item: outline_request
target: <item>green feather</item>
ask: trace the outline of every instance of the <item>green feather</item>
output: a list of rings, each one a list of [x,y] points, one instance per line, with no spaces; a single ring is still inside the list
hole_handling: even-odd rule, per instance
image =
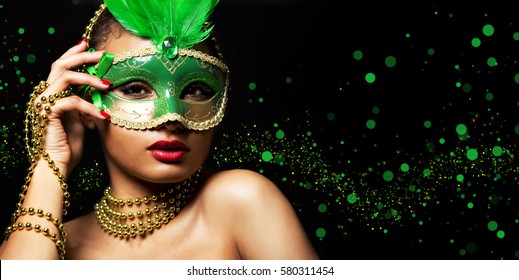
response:
[[[207,38],[213,28],[212,24],[206,24],[218,1],[219,0],[105,0],[106,7],[122,25],[133,34],[151,39],[155,45],[160,46],[167,37],[172,37],[177,48],[189,48]]]

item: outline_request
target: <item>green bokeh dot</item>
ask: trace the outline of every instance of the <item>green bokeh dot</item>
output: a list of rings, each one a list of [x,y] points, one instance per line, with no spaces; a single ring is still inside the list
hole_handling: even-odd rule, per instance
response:
[[[375,74],[370,72],[366,74],[365,77],[366,82],[371,83],[375,82],[376,78]]]
[[[471,42],[472,46],[477,48],[478,47],[482,46],[481,45],[481,40],[478,38],[473,38]]]
[[[393,172],[389,171],[385,171],[383,174],[383,179],[387,182],[389,182],[393,180],[394,176]]]
[[[466,93],[470,93],[472,90],[472,85],[469,83],[465,83],[464,85],[463,83],[462,90]]]
[[[456,131],[458,135],[465,135],[467,132],[467,127],[463,124],[458,124],[456,127]]]
[[[476,160],[478,157],[478,153],[476,149],[469,149],[467,152],[467,158],[472,161]]]
[[[52,35],[53,34],[55,33],[55,29],[53,27],[49,27],[48,29],[48,33]]]
[[[470,243],[467,244],[467,251],[470,253],[475,253],[477,251],[478,247],[475,243],[470,242]]]
[[[497,60],[495,57],[489,57],[487,60],[487,65],[491,67],[497,66],[498,65]]]
[[[359,50],[357,50],[353,52],[353,58],[356,60],[361,60],[363,57],[363,52]]]
[[[23,34],[25,33],[25,29],[23,28],[19,28],[18,31],[18,33],[22,35]]]
[[[493,221],[490,221],[487,226],[490,231],[494,231],[497,230],[498,226],[497,222]]]
[[[257,87],[256,83],[252,82],[248,84],[250,85],[248,86],[250,90],[255,90]]]
[[[385,61],[385,65],[390,68],[394,67],[396,64],[396,58],[393,56],[389,56],[387,57],[386,57]]]
[[[486,24],[486,25],[482,27],[484,28],[482,30],[484,35],[487,36],[492,36],[494,33],[494,27],[492,25],[488,24]]]
[[[400,168],[402,170],[400,171],[407,172],[408,172],[410,168],[408,164],[404,163],[403,163]]]
[[[515,74],[514,77],[514,81],[519,84],[519,73],[517,74]]]
[[[327,210],[327,205],[325,204],[320,204],[318,207],[318,211],[322,213],[326,212]]]
[[[264,151],[262,154],[262,159],[266,162],[268,162],[272,160],[273,158],[273,156],[271,152],[269,151]]]
[[[368,120],[366,123],[366,127],[369,129],[374,129],[376,125],[376,122],[373,120]]]
[[[26,59],[29,64],[33,64],[36,60],[36,55],[32,54],[28,54],[26,58]]]
[[[278,130],[276,133],[276,138],[281,139],[283,139],[285,136],[285,134],[283,130]]]
[[[501,156],[503,153],[503,149],[499,146],[495,146],[492,150],[492,154],[497,157]]]
[[[353,193],[351,195],[350,193],[347,197],[347,201],[351,204],[354,204],[357,200],[357,195]]]
[[[323,228],[318,228],[316,231],[316,233],[317,237],[322,238],[326,235],[326,230]]]

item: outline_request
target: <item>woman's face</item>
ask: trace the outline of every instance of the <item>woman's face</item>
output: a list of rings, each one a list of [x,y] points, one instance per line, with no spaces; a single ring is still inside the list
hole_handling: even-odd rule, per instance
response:
[[[115,125],[107,121],[97,121],[97,127],[99,131],[112,181],[116,178],[128,178],[155,183],[170,183],[182,181],[195,172],[205,161],[210,149],[213,135],[213,129],[199,131],[184,128],[178,121],[171,121],[152,129],[140,130],[130,129]],[[104,50],[115,55],[134,49],[141,49],[153,46],[149,41],[124,31],[120,37],[109,40],[105,46]],[[123,95],[138,92],[153,95],[153,89],[143,81],[134,81],[130,83],[114,88],[113,92]]]

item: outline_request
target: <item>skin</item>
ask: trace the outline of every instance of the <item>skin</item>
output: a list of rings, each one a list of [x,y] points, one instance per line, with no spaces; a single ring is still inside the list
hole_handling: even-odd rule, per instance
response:
[[[66,257],[72,259],[318,259],[317,255],[311,245],[290,203],[275,184],[261,174],[249,170],[236,169],[205,174],[191,200],[172,221],[149,234],[128,240],[112,236],[102,230],[93,213],[71,220],[64,225],[68,233]],[[206,159],[211,147],[213,130],[199,131],[185,129],[177,122],[170,122],[154,129],[142,131],[123,128],[112,124],[104,118],[96,107],[74,95],[59,101],[53,107],[45,145],[46,149],[67,176],[82,156],[83,129],[98,129],[110,176],[111,194],[116,197],[126,198],[141,197],[164,190],[172,183],[184,180],[196,171]],[[86,43],[82,42],[72,48],[53,64],[48,81],[51,85],[44,95],[61,90],[72,84],[87,84],[105,91],[109,87],[97,78],[71,70],[85,63],[97,63],[102,53],[86,53]],[[51,259],[57,257],[57,251],[52,242],[35,234],[23,231],[12,234],[8,242],[3,242],[0,252],[0,259]],[[50,209],[54,213],[61,213],[62,194],[56,179],[44,162],[40,162],[34,174],[25,203],[36,208]],[[158,140],[180,140],[190,149],[182,160],[174,163],[163,163],[154,158],[146,148]],[[116,54],[133,49],[137,49],[151,46],[151,42],[124,31],[119,37],[108,40],[103,50]]]

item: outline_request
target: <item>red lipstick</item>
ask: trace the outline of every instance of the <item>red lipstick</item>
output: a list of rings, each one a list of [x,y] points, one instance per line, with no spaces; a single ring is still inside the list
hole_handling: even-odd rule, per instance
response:
[[[175,162],[180,161],[189,150],[181,141],[177,140],[161,140],[154,143],[147,148],[150,152],[153,157],[162,162]]]

